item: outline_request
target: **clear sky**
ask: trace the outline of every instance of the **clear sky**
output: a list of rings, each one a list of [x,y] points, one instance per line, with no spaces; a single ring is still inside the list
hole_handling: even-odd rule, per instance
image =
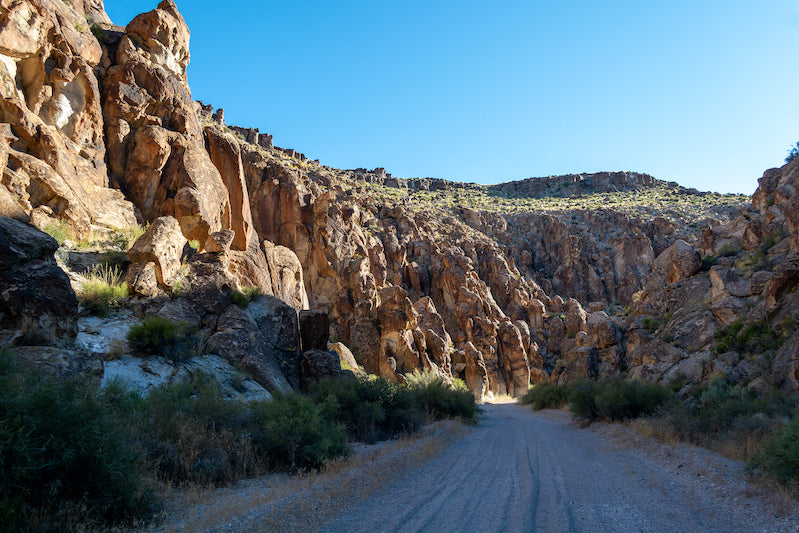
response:
[[[194,98],[225,109],[226,122],[274,134],[275,145],[296,149],[337,168],[382,167],[399,177],[433,177],[490,183],[547,175],[615,170],[639,171],[698,189],[752,194],[764,169],[782,165],[789,147],[799,140],[799,7],[797,0],[499,1],[347,0],[217,1],[175,0],[192,32],[189,80]],[[106,0],[106,9],[115,24],[126,25],[136,14],[156,8],[157,0]]]

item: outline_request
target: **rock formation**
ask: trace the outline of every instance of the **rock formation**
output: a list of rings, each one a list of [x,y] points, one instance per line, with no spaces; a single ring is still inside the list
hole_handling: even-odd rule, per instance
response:
[[[769,349],[768,382],[790,390],[798,387],[795,328],[799,279],[799,160],[765,173],[749,206],[635,173],[621,172],[537,178],[487,187],[428,178],[403,180],[378,169],[335,170],[292,150],[274,146],[273,137],[254,128],[226,125],[223,111],[192,100],[187,73],[190,33],[173,0],[166,0],[121,28],[110,23],[99,1],[21,0],[3,3],[0,13],[0,217],[0,284],[0,322],[17,344],[56,344],[56,337],[75,337],[76,300],[52,258],[57,244],[26,226],[28,221],[43,228],[57,219],[68,222],[79,239],[149,223],[128,252],[127,278],[138,317],[156,313],[203,331],[226,364],[240,365],[272,392],[302,386],[341,372],[340,363],[400,382],[413,370],[430,370],[449,380],[462,379],[477,396],[524,393],[531,383],[626,375],[649,381],[706,380],[715,375],[750,381],[756,373],[740,350],[718,354],[719,340],[730,327],[757,322],[785,343]],[[704,202],[693,215],[651,202],[654,193]],[[596,196],[604,201],[625,193],[634,207],[610,202],[574,207],[569,202]],[[22,304],[11,294],[41,284],[53,289]],[[535,209],[529,200],[558,198],[558,208]],[[245,308],[234,303],[240,290],[255,296]]]

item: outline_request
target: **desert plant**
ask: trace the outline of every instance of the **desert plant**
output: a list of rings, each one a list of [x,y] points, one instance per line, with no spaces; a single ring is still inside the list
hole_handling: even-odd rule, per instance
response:
[[[164,317],[157,316],[146,317],[142,322],[131,327],[127,335],[127,339],[130,346],[134,351],[142,355],[154,355],[166,357],[174,361],[178,361],[194,355],[199,355],[203,350],[203,343],[196,329],[183,323],[177,324]]]
[[[111,310],[118,307],[128,296],[128,287],[126,282],[121,281],[121,273],[118,268],[101,265],[96,265],[91,269],[81,276],[81,281],[77,291],[77,297],[84,313],[102,316],[108,315]]]
[[[311,396],[314,402],[322,406],[323,413],[327,418],[341,422],[345,425],[348,436],[352,439],[371,443],[405,433],[412,433],[422,426],[424,414],[411,391],[407,388],[380,378],[322,380],[312,391]]]
[[[415,370],[410,374],[406,375],[407,384],[415,397],[417,403],[426,413],[428,417],[435,420],[451,418],[459,418],[469,423],[476,423],[479,411],[473,393],[465,388],[455,388],[444,381],[439,375],[432,371],[421,371]]]
[[[79,378],[56,379],[42,371],[20,365],[11,354],[4,352],[0,354],[0,495],[0,519],[4,530],[66,530],[91,522],[115,521],[153,513],[157,502],[150,487],[146,484],[140,456],[127,438],[124,422],[117,417],[95,384]]]
[[[635,380],[625,380],[621,378],[614,378],[603,382],[583,381],[579,382],[574,385],[568,399],[572,413],[577,417],[591,420],[599,418],[604,418],[612,420],[624,420],[654,413],[657,409],[673,399],[673,392],[659,385],[651,384],[644,384]]]
[[[761,451],[753,457],[750,463],[750,467],[756,470],[764,471],[773,476],[780,483],[795,489],[799,488],[799,418],[795,415],[793,420],[787,424],[775,435],[765,441]]]
[[[53,219],[44,226],[43,231],[48,234],[56,240],[59,246],[63,246],[68,240],[74,240],[75,236],[74,232],[70,224],[66,222],[57,219]]]
[[[320,469],[326,461],[347,455],[350,451],[346,444],[346,432],[343,424],[324,418],[322,408],[307,397],[295,392],[283,395],[277,395],[272,401],[260,403],[256,408],[256,419],[261,429],[253,434],[253,439],[257,448],[266,457],[270,468],[276,470],[302,471],[312,469]]]
[[[799,157],[799,142],[796,143],[796,144],[791,147],[788,151],[788,155],[785,159],[785,163],[789,163],[795,159],[797,157]]]
[[[571,391],[570,387],[566,385],[559,386],[546,381],[532,386],[517,402],[523,405],[532,405],[534,410],[540,410],[546,408],[556,408],[565,405],[568,401],[568,397]]]
[[[231,302],[239,307],[243,309],[247,307],[251,301],[261,294],[261,287],[253,286],[243,288],[241,291],[234,291],[231,295]]]

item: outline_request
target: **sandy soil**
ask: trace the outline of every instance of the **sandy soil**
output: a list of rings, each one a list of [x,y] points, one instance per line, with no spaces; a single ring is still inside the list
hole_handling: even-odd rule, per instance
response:
[[[489,405],[475,428],[450,423],[431,426],[420,438],[361,449],[355,458],[324,474],[298,479],[268,476],[233,487],[196,495],[193,502],[184,499],[179,511],[158,529],[166,531],[243,531],[410,532],[639,531],[644,532],[703,531],[799,532],[799,506],[747,482],[742,465],[693,446],[663,444],[618,424],[596,424],[581,430],[566,412],[552,410],[537,412],[513,404]]]

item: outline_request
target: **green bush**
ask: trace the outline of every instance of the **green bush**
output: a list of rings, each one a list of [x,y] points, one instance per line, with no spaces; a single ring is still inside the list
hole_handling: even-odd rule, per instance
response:
[[[766,440],[760,453],[755,456],[749,464],[753,468],[767,472],[776,478],[781,484],[795,488],[799,487],[799,419],[795,416],[793,420],[782,428],[778,434]]]
[[[311,396],[314,402],[322,406],[324,415],[329,419],[339,421],[345,425],[348,436],[352,439],[371,443],[390,438],[403,433],[413,433],[423,424],[424,414],[414,395],[409,389],[381,378],[355,379],[323,380],[315,386]]]
[[[348,454],[344,429],[338,424],[323,418],[321,406],[314,405],[309,399],[297,393],[278,396],[273,400],[248,404],[225,399],[216,381],[204,374],[195,374],[188,381],[154,389],[145,398],[117,383],[109,387],[112,403],[131,428],[131,432],[143,450],[151,469],[163,481],[177,485],[191,483],[205,486],[222,484],[274,470],[296,471],[320,468],[326,460]]]
[[[322,408],[312,402],[309,398],[298,393],[293,392],[288,394],[276,396],[272,401],[259,403],[256,409],[258,424],[262,428],[254,433],[253,440],[258,450],[264,454],[271,469],[278,470],[300,471],[321,468],[327,460],[345,456],[350,452],[346,444],[346,433],[344,425],[324,418]]]
[[[654,413],[657,409],[674,398],[673,392],[659,385],[642,383],[635,380],[625,380],[621,378],[615,378],[610,380],[599,382],[583,381],[575,384],[569,397],[570,409],[575,416],[588,419],[604,418],[612,420],[624,420]]]
[[[788,155],[785,160],[785,163],[789,163],[794,159],[799,156],[799,142],[798,142],[790,148],[788,152]]]
[[[580,418],[593,419],[599,416],[595,400],[597,383],[587,380],[581,380],[574,384],[568,398],[570,410],[576,416]]]
[[[537,384],[530,388],[517,402],[523,405],[532,405],[534,410],[540,410],[546,408],[557,408],[561,407],[567,403],[571,388],[564,385],[558,386],[546,381]]]
[[[595,403],[599,416],[613,420],[623,420],[651,414],[659,407],[673,398],[673,392],[659,385],[653,384],[645,384],[635,380],[625,380],[621,378],[615,378],[598,384],[596,391]]]
[[[74,232],[70,224],[67,222],[56,219],[53,219],[44,226],[43,231],[48,234],[56,240],[59,246],[62,246],[68,240],[75,240]]]
[[[246,287],[241,291],[234,291],[231,295],[231,302],[244,310],[248,306],[251,301],[261,294],[261,289],[255,285],[250,287]]]
[[[10,353],[0,353],[0,491],[0,521],[6,530],[62,530],[75,528],[78,524],[110,522],[152,514],[157,506],[151,489],[145,482],[140,455],[126,438],[125,423],[118,418],[95,384],[77,378],[57,379],[40,371],[18,364]]]
[[[140,324],[133,325],[126,336],[130,346],[134,351],[142,355],[156,355],[166,357],[178,361],[202,352],[202,343],[198,336],[196,330],[182,323],[176,324],[167,318],[159,316],[146,317]]]
[[[779,419],[791,413],[796,403],[796,399],[792,399],[775,392],[763,395],[739,385],[732,386],[724,378],[716,378],[707,385],[696,389],[688,400],[681,402],[674,402],[658,413],[658,422],[668,429],[667,433],[677,439],[719,451],[732,458],[739,459],[748,459],[758,447],[759,443],[779,426]]]
[[[739,321],[734,322],[717,331],[715,337],[717,341],[716,353],[724,353],[730,351],[753,354],[761,354],[766,351],[779,349],[784,340],[776,331],[771,329],[763,318],[762,320],[746,323]]]
[[[431,419],[438,420],[452,418],[459,418],[469,423],[477,423],[478,409],[473,393],[466,388],[453,388],[439,376],[431,371],[420,372],[416,370],[406,376],[408,385],[414,396],[418,405],[422,408]]]
[[[711,267],[717,263],[718,259],[717,255],[709,255],[702,258],[702,271],[709,271]]]
[[[128,296],[128,287],[126,282],[121,281],[121,272],[117,267],[96,266],[82,276],[82,281],[77,293],[78,299],[84,313],[102,316],[106,316],[114,309],[118,307]]]

